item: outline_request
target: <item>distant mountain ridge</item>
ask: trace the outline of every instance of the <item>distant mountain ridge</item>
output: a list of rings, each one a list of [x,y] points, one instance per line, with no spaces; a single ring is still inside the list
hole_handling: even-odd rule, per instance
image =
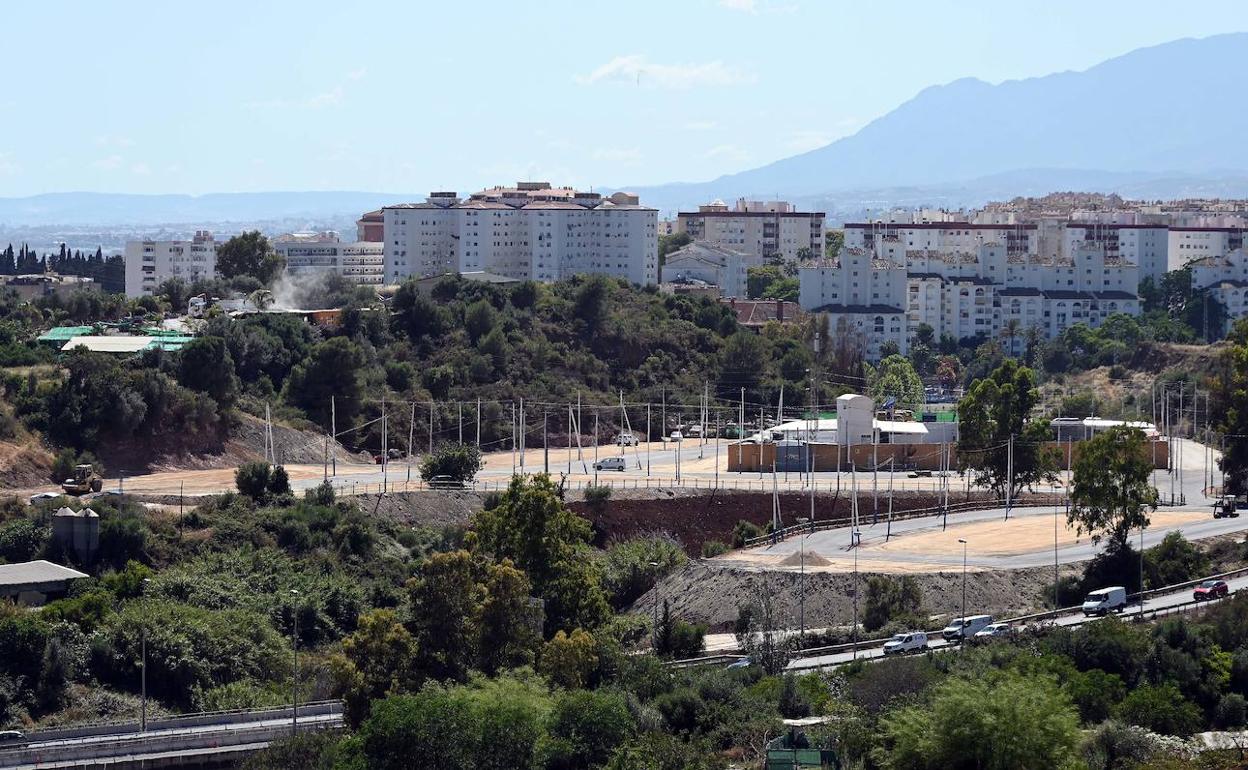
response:
[[[125,225],[146,226],[170,223],[205,222],[249,222],[266,219],[325,218],[358,215],[388,204],[424,199],[425,195],[346,191],[314,191],[309,192],[215,193],[195,196],[172,194],[147,195],[82,192],[53,193],[17,198],[0,198],[0,225],[36,226],[72,223],[80,225]]]
[[[1183,39],[1131,52],[1078,72],[1064,72],[994,85],[970,78],[930,87],[852,135],[815,150],[704,183],[629,187],[661,209],[678,200],[683,207],[709,198],[766,194],[799,197],[853,190],[958,184],[1027,169],[1064,171],[1096,184],[1117,175],[1198,179],[1248,175],[1248,99],[1243,96],[1242,73],[1248,64],[1248,33],[1234,33],[1199,39]]]

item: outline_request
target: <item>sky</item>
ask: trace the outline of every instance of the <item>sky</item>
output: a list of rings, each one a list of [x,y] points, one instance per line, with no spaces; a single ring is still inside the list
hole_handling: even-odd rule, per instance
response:
[[[591,188],[706,180],[803,152],[851,133],[928,87],[968,76],[996,82],[1084,68],[1135,49],[1179,38],[1248,30],[1248,2],[1217,0],[1188,4],[1150,0],[866,3],[825,0],[704,0],[352,2],[68,2],[6,3],[2,19],[6,63],[0,85],[0,197],[55,192],[192,193],[291,190],[350,190],[421,194],[432,189],[467,191],[530,178]]]

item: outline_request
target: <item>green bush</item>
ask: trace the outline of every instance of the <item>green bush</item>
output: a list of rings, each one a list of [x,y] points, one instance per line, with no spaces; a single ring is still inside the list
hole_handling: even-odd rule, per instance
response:
[[[235,473],[235,485],[239,493],[257,501],[264,500],[268,493],[271,474],[270,466],[266,461],[247,462],[238,467]]]
[[[689,560],[679,543],[667,534],[655,534],[613,542],[608,545],[603,556],[602,582],[612,606],[617,609],[628,607],[643,594],[655,586],[662,578],[683,566]]]
[[[428,481],[437,476],[447,476],[456,481],[465,482],[473,480],[478,472],[484,465],[479,447],[468,444],[446,444],[439,447],[431,454],[424,457],[420,465],[420,473],[423,480]]]
[[[701,549],[701,554],[703,558],[714,558],[727,553],[730,549],[727,544],[717,540],[708,540],[703,542]]]
[[[761,536],[764,532],[760,527],[746,520],[741,520],[734,526],[733,535],[733,548],[743,548],[748,540]]]
[[[28,519],[21,518],[0,525],[0,560],[11,563],[30,561],[40,554],[49,538],[49,530]]]
[[[923,614],[921,591],[916,580],[911,576],[904,576],[899,579],[878,575],[867,578],[866,594],[862,617],[863,629],[869,632],[880,630],[892,621],[898,621],[911,624],[921,618]]]
[[[1117,707],[1115,714],[1122,721],[1144,727],[1154,732],[1172,735],[1187,736],[1201,728],[1202,714],[1196,705],[1184,699],[1182,693],[1172,684],[1166,683],[1159,685],[1143,685],[1131,690]]]

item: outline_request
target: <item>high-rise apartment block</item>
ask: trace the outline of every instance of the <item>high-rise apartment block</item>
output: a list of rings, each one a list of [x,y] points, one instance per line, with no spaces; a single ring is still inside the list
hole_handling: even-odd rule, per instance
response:
[[[371,241],[342,242],[336,232],[328,231],[316,233],[298,233],[280,236],[272,242],[274,250],[285,259],[287,274],[302,275],[328,272],[336,274],[354,283],[365,285],[381,285],[384,279],[384,243]]]
[[[698,212],[679,212],[675,232],[686,233],[696,241],[715,243],[760,257],[780,256],[789,261],[822,257],[824,250],[824,214],[819,212],[797,212],[791,203],[780,201],[749,201],[741,198],[732,208],[720,200],[699,207]]]
[[[426,277],[451,272],[484,272],[523,280],[556,281],[579,274],[600,274],[622,278],[641,285],[658,283],[657,210],[640,205],[637,196],[622,192],[608,196],[566,188],[555,188],[544,182],[522,182],[513,187],[494,187],[461,199],[456,192],[433,192],[424,203],[401,204],[383,208],[386,283],[395,283],[409,276]]]
[[[148,240],[126,242],[124,251],[125,269],[125,291],[127,296],[134,297],[152,295],[160,284],[169,279],[178,278],[190,283],[197,280],[214,278],[216,274],[216,256],[218,245],[210,231],[197,231],[191,240],[160,241]]]

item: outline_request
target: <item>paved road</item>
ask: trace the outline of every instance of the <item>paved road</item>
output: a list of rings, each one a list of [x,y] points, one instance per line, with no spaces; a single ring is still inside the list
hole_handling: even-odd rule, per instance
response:
[[[787,668],[794,670],[800,670],[841,665],[856,659],[874,659],[883,657],[883,641],[877,646],[858,650],[856,654],[852,652],[845,652],[799,659],[791,662]],[[1142,603],[1130,604],[1121,616],[1125,618],[1142,611],[1146,613],[1175,607],[1191,601],[1193,597],[1192,588],[1184,588],[1173,592],[1148,598]],[[1077,626],[1095,619],[1085,617],[1080,611],[1046,621],[1047,624],[1070,627]],[[933,650],[947,649],[957,645],[951,645],[940,638],[938,629],[929,632],[929,647]],[[1248,575],[1226,580],[1231,592],[1248,588]],[[968,614],[974,614],[974,609],[967,609]]]
[[[937,516],[888,522],[886,510],[876,517],[868,509],[860,512],[860,534],[858,554],[860,569],[870,572],[873,563],[899,563],[946,568],[952,564],[961,565],[963,556],[961,548],[956,542],[960,530],[971,530],[969,525],[1005,521],[1007,512],[1003,506],[990,509],[950,514],[946,519]],[[1179,531],[1188,539],[1208,538],[1248,530],[1248,512],[1236,518],[1214,519],[1212,515],[1212,498],[1206,496],[1206,481],[1204,477],[1204,446],[1192,441],[1181,440],[1177,458],[1183,467],[1182,480],[1174,473],[1174,495],[1186,498],[1185,506],[1161,506],[1155,515],[1158,520],[1171,519],[1173,523],[1148,529],[1144,534],[1144,547],[1156,546],[1169,532]],[[1054,541],[1046,537],[1044,543],[1032,551],[1019,553],[1015,549],[986,547],[976,554],[977,546],[968,547],[967,564],[970,569],[1008,569],[1054,565]],[[851,554],[851,527],[842,527],[818,531],[802,537],[793,536],[779,543],[754,549],[751,553],[784,557],[803,549],[827,556]],[[1015,508],[1009,512],[1009,520],[1033,523],[1052,521],[1064,531],[1065,507],[1041,507],[1037,508]],[[1058,542],[1057,561],[1064,564],[1090,560],[1102,549],[1085,536],[1077,542]],[[934,552],[930,545],[911,551],[906,551],[907,536],[946,531],[948,551]],[[1166,496],[1170,494],[1171,474],[1163,471],[1154,475],[1156,485]],[[879,547],[887,542],[891,543],[886,550]]]
[[[289,710],[269,709],[259,711],[203,717],[173,718],[156,723],[147,732],[140,732],[135,724],[50,730],[28,736],[30,742],[24,745],[0,750],[0,768],[45,767],[60,762],[72,767],[75,763],[100,763],[111,758],[130,758],[142,755],[166,754],[186,758],[201,753],[215,753],[226,748],[261,747],[273,739],[290,733],[294,726]],[[340,704],[317,704],[309,707],[301,707],[298,722],[299,731],[342,727],[343,718]]]

